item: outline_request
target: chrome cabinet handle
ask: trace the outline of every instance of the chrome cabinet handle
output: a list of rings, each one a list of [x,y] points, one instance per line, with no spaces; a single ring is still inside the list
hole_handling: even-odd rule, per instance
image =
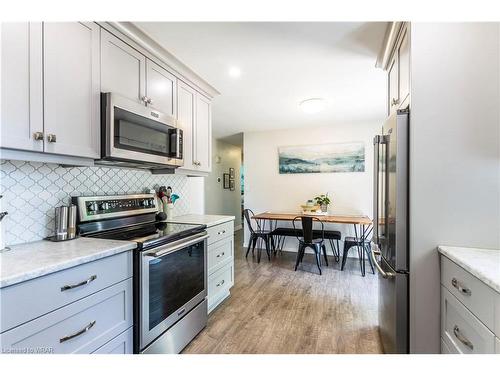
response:
[[[223,234],[227,231],[223,230],[221,231],[220,231],[217,233],[218,235]]]
[[[147,104],[149,99],[147,96],[144,96],[140,99],[146,104]]]
[[[33,135],[34,140],[38,141],[42,141],[44,139],[44,135],[43,132],[35,132]]]
[[[376,258],[376,255],[381,255],[380,251],[378,250],[373,250],[373,244],[370,253],[370,255],[372,259],[372,263],[374,263],[378,271],[384,279],[392,278],[396,276],[395,273],[391,272],[387,272],[382,269],[379,263]]]
[[[225,280],[223,279],[222,281],[215,285],[218,287],[224,284]]]
[[[453,286],[454,287],[463,294],[469,296],[471,296],[472,293],[470,289],[462,286],[458,281],[456,278],[453,278],[451,282]]]
[[[54,134],[48,134],[47,139],[49,143],[56,143],[56,135]]]
[[[88,279],[76,284],[70,285],[65,285],[61,287],[61,291],[63,291],[76,288],[82,286],[86,285],[95,280],[98,277],[95,275],[90,276]]]
[[[195,161],[192,163],[196,166],[201,166],[201,162],[197,161]]]
[[[460,331],[459,327],[456,325],[455,324],[453,331],[453,332],[455,336],[460,342],[466,346],[471,350],[473,350],[474,346],[473,345]]]
[[[216,256],[218,258],[225,255],[225,252],[223,252],[219,254]]]
[[[73,334],[68,335],[61,338],[59,339],[60,343],[62,343],[69,340],[79,336],[85,333],[91,329],[96,323],[95,319],[94,321],[91,322],[85,327],[79,331]]]
[[[398,104],[399,104],[399,99],[392,98],[391,105],[394,106]]]
[[[153,105],[153,102],[151,98],[148,98],[147,100],[147,104]]]

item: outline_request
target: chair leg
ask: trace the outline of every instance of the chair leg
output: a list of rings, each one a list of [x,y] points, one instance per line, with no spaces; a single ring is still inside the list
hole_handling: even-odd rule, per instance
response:
[[[258,248],[257,251],[257,259],[258,263],[260,263],[262,250],[262,246],[260,244]],[[260,241],[258,242],[260,243]],[[260,240],[260,237],[259,238]]]
[[[252,256],[254,256],[254,252],[257,244],[258,237],[254,236],[252,244]]]
[[[321,248],[322,246],[322,248],[325,261],[327,268],[328,266],[328,262],[326,250],[326,245],[324,244],[322,244]]]
[[[360,247],[362,246],[357,246],[359,262],[360,264],[361,273],[363,277],[365,276],[364,267],[364,250]]]
[[[269,261],[271,261],[270,252],[270,238],[269,236],[265,236],[264,240],[265,244],[266,251],[268,258]]]
[[[277,250],[276,245],[274,240],[274,236],[271,235],[270,237],[271,247],[272,250],[274,255],[276,254]]]
[[[344,245],[343,253],[342,258],[342,262],[341,269],[343,272],[346,263],[349,249],[346,245],[345,243]]]
[[[371,251],[369,247],[369,244],[365,245],[365,250],[368,260],[372,273],[375,274],[374,268],[371,257],[369,252]]]
[[[248,243],[248,244],[246,253],[245,258],[247,258],[249,253],[252,246],[253,239],[251,235]]]
[[[297,271],[298,266],[301,260],[301,255],[303,247],[302,245],[299,245],[295,267],[295,271]]]
[[[320,246],[316,245],[315,247],[314,245],[314,249],[316,260],[317,265],[319,272],[319,274],[322,275],[321,264],[321,250]]]
[[[337,263],[339,262],[340,258],[340,246],[338,238],[336,241],[336,254],[335,259]]]

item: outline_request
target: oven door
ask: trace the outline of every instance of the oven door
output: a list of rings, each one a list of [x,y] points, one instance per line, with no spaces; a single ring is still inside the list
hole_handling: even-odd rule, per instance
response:
[[[140,349],[143,349],[179,320],[207,296],[207,232],[199,234],[166,245],[142,252],[141,256],[139,301],[140,317],[139,315]]]
[[[182,130],[176,127],[177,122],[174,118],[152,109],[144,105],[112,93],[102,93],[102,100],[103,121],[102,128],[103,132],[102,141],[102,159],[107,160],[119,160],[170,166],[183,166],[182,137]]]

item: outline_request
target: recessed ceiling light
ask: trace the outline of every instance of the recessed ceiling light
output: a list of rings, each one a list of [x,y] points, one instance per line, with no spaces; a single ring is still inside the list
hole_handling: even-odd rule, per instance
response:
[[[241,69],[239,67],[233,66],[231,67],[230,67],[228,72],[230,77],[235,78],[237,78],[241,76]]]
[[[326,105],[326,101],[324,99],[320,98],[311,98],[300,102],[299,106],[305,113],[312,114],[318,113],[325,109]]]

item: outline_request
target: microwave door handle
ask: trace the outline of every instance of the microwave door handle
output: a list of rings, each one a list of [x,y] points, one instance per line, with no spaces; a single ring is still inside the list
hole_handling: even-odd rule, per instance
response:
[[[373,142],[374,146],[374,164],[373,187],[373,242],[378,245],[379,241],[379,232],[378,228],[379,222],[378,210],[379,188],[379,154],[380,136],[376,135]]]

